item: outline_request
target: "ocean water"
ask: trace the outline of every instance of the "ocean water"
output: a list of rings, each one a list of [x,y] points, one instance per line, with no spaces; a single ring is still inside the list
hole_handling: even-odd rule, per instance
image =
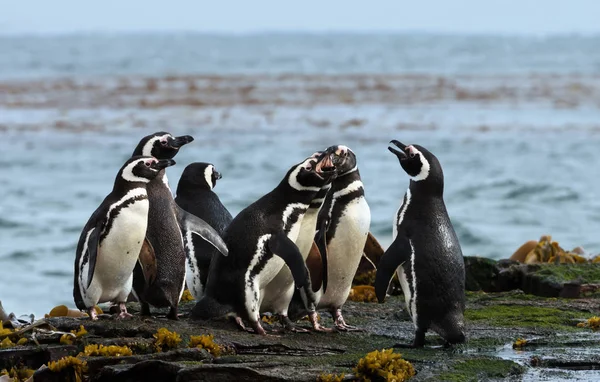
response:
[[[600,140],[600,49],[600,37],[561,36],[542,38],[480,36],[388,35],[292,35],[215,36],[181,35],[82,35],[51,37],[1,37],[0,47],[0,299],[8,311],[41,315],[57,304],[72,305],[74,251],[83,225],[112,187],[116,173],[143,136],[158,131],[194,135],[195,141],[182,149],[168,175],[173,192],[184,166],[195,161],[212,162],[223,175],[215,190],[234,215],[277,185],[289,167],[316,151],[333,144],[346,144],[355,151],[372,214],[371,230],[385,247],[392,242],[392,220],[408,185],[408,178],[386,146],[391,139],[424,145],[438,157],[445,172],[445,202],[465,254],[499,259],[508,257],[524,242],[549,233],[567,249],[582,245],[589,255],[600,253],[600,171],[598,167]]]

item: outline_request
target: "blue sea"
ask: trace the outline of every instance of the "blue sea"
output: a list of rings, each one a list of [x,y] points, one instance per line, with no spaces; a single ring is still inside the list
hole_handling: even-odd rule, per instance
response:
[[[445,201],[465,254],[507,259],[522,243],[548,233],[566,249],[582,246],[589,256],[600,253],[600,168],[600,36],[585,37],[574,35],[531,37],[448,35],[315,34],[200,35],[184,34],[127,34],[0,37],[0,299],[8,312],[41,316],[59,303],[74,306],[72,294],[75,248],[83,225],[111,189],[116,173],[142,137],[157,131],[194,135],[195,141],[182,149],[168,175],[173,191],[185,166],[196,161],[213,163],[223,175],[215,190],[233,215],[277,185],[289,167],[316,151],[333,144],[346,144],[355,151],[372,214],[371,230],[385,247],[391,242],[393,216],[408,185],[408,178],[386,146],[391,139],[423,145],[438,157],[445,173]]]

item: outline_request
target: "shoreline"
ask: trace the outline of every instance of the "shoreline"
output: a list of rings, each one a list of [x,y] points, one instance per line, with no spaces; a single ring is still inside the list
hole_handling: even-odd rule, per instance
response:
[[[131,320],[115,320],[107,317],[93,323],[87,318],[56,317],[45,319],[46,323],[54,327],[58,333],[38,333],[39,347],[30,341],[26,345],[0,350],[0,370],[23,359],[30,368],[37,369],[44,363],[79,354],[87,344],[128,345],[134,355],[121,357],[84,357],[91,373],[96,374],[95,381],[119,381],[131,377],[164,375],[167,380],[202,380],[229,381],[233,379],[281,381],[314,381],[323,374],[345,375],[345,380],[351,380],[355,364],[369,352],[412,341],[413,325],[405,310],[402,296],[392,295],[383,304],[347,301],[343,312],[349,324],[359,326],[364,332],[338,333],[279,333],[265,337],[241,331],[231,320],[193,321],[187,317],[195,302],[182,302],[180,306],[182,315],[179,321],[166,320],[164,311],[146,319],[136,314]],[[427,333],[425,349],[394,349],[413,365],[417,375],[410,381],[501,379],[539,379],[564,380],[600,376],[600,360],[595,352],[600,346],[600,332],[584,326],[587,319],[600,315],[600,295],[598,291],[578,298],[542,297],[524,293],[518,289],[500,292],[467,291],[466,319],[468,343],[444,350],[441,338],[431,331]],[[213,334],[215,343],[221,346],[223,353],[217,358],[204,350],[187,348],[190,336]],[[172,349],[154,352],[154,336],[161,327],[181,335],[182,341]],[[36,381],[62,381],[73,371],[68,368],[59,374],[45,369],[38,372]],[[82,324],[88,333],[68,344],[59,344],[62,332],[77,331]],[[554,272],[550,277],[555,283],[559,274],[569,275],[561,282],[567,285],[574,271],[570,266],[549,264],[538,268],[563,267],[561,272]],[[329,328],[333,325],[328,313],[321,312],[321,322]],[[139,313],[139,303],[127,303],[132,313]],[[581,272],[589,265],[592,270],[600,269],[599,264],[580,264]],[[266,329],[278,329],[280,324],[264,322]],[[530,264],[521,266],[531,270]]]

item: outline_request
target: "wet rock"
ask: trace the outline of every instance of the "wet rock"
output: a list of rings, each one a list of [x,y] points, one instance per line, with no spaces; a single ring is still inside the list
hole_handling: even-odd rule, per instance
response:
[[[88,357],[82,358],[87,361],[89,373],[93,374],[104,368],[106,366],[129,364],[136,364],[150,361],[173,362],[181,362],[185,361],[194,362],[199,362],[208,360],[212,360],[212,358],[206,351],[199,349],[180,349],[162,353],[157,353],[142,355],[118,357]]]
[[[597,289],[593,287],[593,282],[600,279],[600,266],[591,263],[577,264],[525,264],[511,260],[503,260],[497,261],[490,259],[478,257],[465,257],[466,282],[466,290],[471,291],[500,292],[520,289],[526,293],[546,297],[555,297],[578,298],[582,292],[592,293]]]
[[[482,257],[477,257],[464,257],[466,275],[465,284],[465,289],[469,291],[479,291],[477,290],[489,291],[497,289],[495,285],[498,278],[498,273],[497,262],[494,260]]]
[[[51,346],[45,345],[38,347],[17,347],[0,350],[0,370],[5,369],[9,369],[14,365],[18,365],[20,364],[32,369],[36,369],[49,362],[70,355],[76,355],[78,351],[76,346],[68,345],[55,345]]]
[[[176,382],[178,373],[183,368],[177,364],[169,362],[156,360],[149,360],[130,365],[108,366],[103,368],[98,372],[93,375],[90,381],[95,382],[138,382],[153,381]]]
[[[270,382],[293,381],[314,381],[317,377],[307,378],[289,378],[279,377],[275,375],[278,370],[273,370],[273,373],[268,373],[262,372],[263,368],[252,368],[244,366],[232,365],[203,365],[193,368],[183,370],[179,373],[177,382],[199,382],[203,381],[226,382],[236,381],[245,382],[256,382],[263,381]],[[299,370],[293,372],[298,376],[302,374]],[[281,365],[282,370],[286,365]],[[283,370],[281,371],[283,376]]]

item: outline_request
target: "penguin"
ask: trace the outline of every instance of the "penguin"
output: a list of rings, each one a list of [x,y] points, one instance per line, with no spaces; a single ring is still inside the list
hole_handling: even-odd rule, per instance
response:
[[[167,317],[174,320],[178,320],[178,304],[184,289],[186,277],[186,257],[181,229],[192,230],[223,252],[227,252],[225,245],[218,233],[204,221],[181,209],[174,201],[165,171],[161,171],[147,186],[149,203],[148,222],[146,238],[139,254],[139,260],[134,270],[133,291],[136,298],[141,304],[141,315],[150,315],[150,305],[160,308],[170,307]],[[142,138],[132,155],[151,155],[158,159],[171,159],[176,155],[182,146],[193,141],[193,137],[189,136],[174,137],[166,132],[158,132]]]
[[[394,139],[388,148],[398,159],[402,168],[410,177],[409,187],[395,216],[393,227],[394,240],[381,258],[376,271],[375,290],[379,302],[383,302],[393,275],[396,271],[405,297],[406,307],[412,319],[415,329],[415,336],[411,345],[397,345],[397,347],[423,347],[427,330],[431,329],[440,335],[445,341],[446,346],[465,342],[466,338],[464,321],[465,299],[465,268],[460,244],[447,212],[443,198],[444,178],[441,165],[436,156],[420,145],[405,145]]]
[[[329,158],[322,154],[316,154],[291,167],[277,187],[244,209],[234,218],[225,231],[224,239],[229,251],[229,256],[218,256],[212,259],[204,295],[192,310],[192,318],[205,319],[236,313],[239,325],[244,319],[250,322],[254,332],[263,335],[267,334],[260,324],[259,310],[266,288],[286,264],[290,271],[296,288],[305,288],[308,284],[308,273],[302,257],[295,243],[298,237],[304,215],[315,195],[336,171]],[[287,289],[287,285],[282,285],[282,291]]]
[[[352,285],[352,281],[360,263],[369,235],[371,216],[369,207],[365,197],[364,187],[359,172],[355,153],[349,147],[342,145],[329,147],[326,151],[335,153],[334,161],[338,174],[333,181],[320,210],[317,222],[318,230],[315,239],[320,254],[326,261],[324,280],[328,286],[324,285],[316,293],[316,310],[327,310],[331,313],[336,329],[343,331],[358,330],[354,327],[346,324],[341,310],[348,297]],[[316,316],[315,308],[305,303],[310,317]],[[307,313],[294,311],[294,318]],[[317,323],[311,319],[313,326]]]
[[[216,230],[218,234],[222,236],[226,228],[233,219],[230,213],[213,190],[217,182],[222,176],[215,168],[213,164],[197,162],[189,165],[184,169],[177,186],[175,201],[182,209],[197,216],[205,221]],[[196,301],[202,297],[208,274],[211,259],[218,254],[215,248],[191,232],[182,231],[186,253],[186,285]]]
[[[268,311],[277,315],[284,329],[294,332],[308,333],[308,330],[296,326],[288,317],[288,309],[295,293],[301,290],[294,290],[294,281],[288,267],[283,267],[277,275],[265,289],[260,311],[262,313]],[[327,178],[325,183],[310,202],[301,222],[298,236],[295,243],[305,263],[311,252],[318,250],[314,243],[318,215],[334,176]],[[303,290],[302,299],[304,304],[313,306],[316,299],[311,282],[309,287]],[[313,159],[324,154],[323,165],[334,168],[332,151],[326,151],[313,154]],[[310,316],[314,331],[329,331],[319,324],[315,312],[311,311],[312,315]],[[309,274],[315,274],[315,269],[322,270],[321,260],[307,267]],[[313,254],[313,257],[321,255]]]
[[[74,270],[74,284],[73,295],[77,308],[88,311],[92,320],[97,320],[97,314],[94,307],[97,303],[113,302],[119,305],[120,311],[118,318],[124,318],[132,316],[127,312],[125,303],[132,288],[132,273],[145,237],[148,219],[149,204],[147,186],[167,167],[176,163],[170,159],[158,160],[148,156],[133,156],[122,166],[115,179],[113,189],[91,216],[83,229],[77,246]]]

